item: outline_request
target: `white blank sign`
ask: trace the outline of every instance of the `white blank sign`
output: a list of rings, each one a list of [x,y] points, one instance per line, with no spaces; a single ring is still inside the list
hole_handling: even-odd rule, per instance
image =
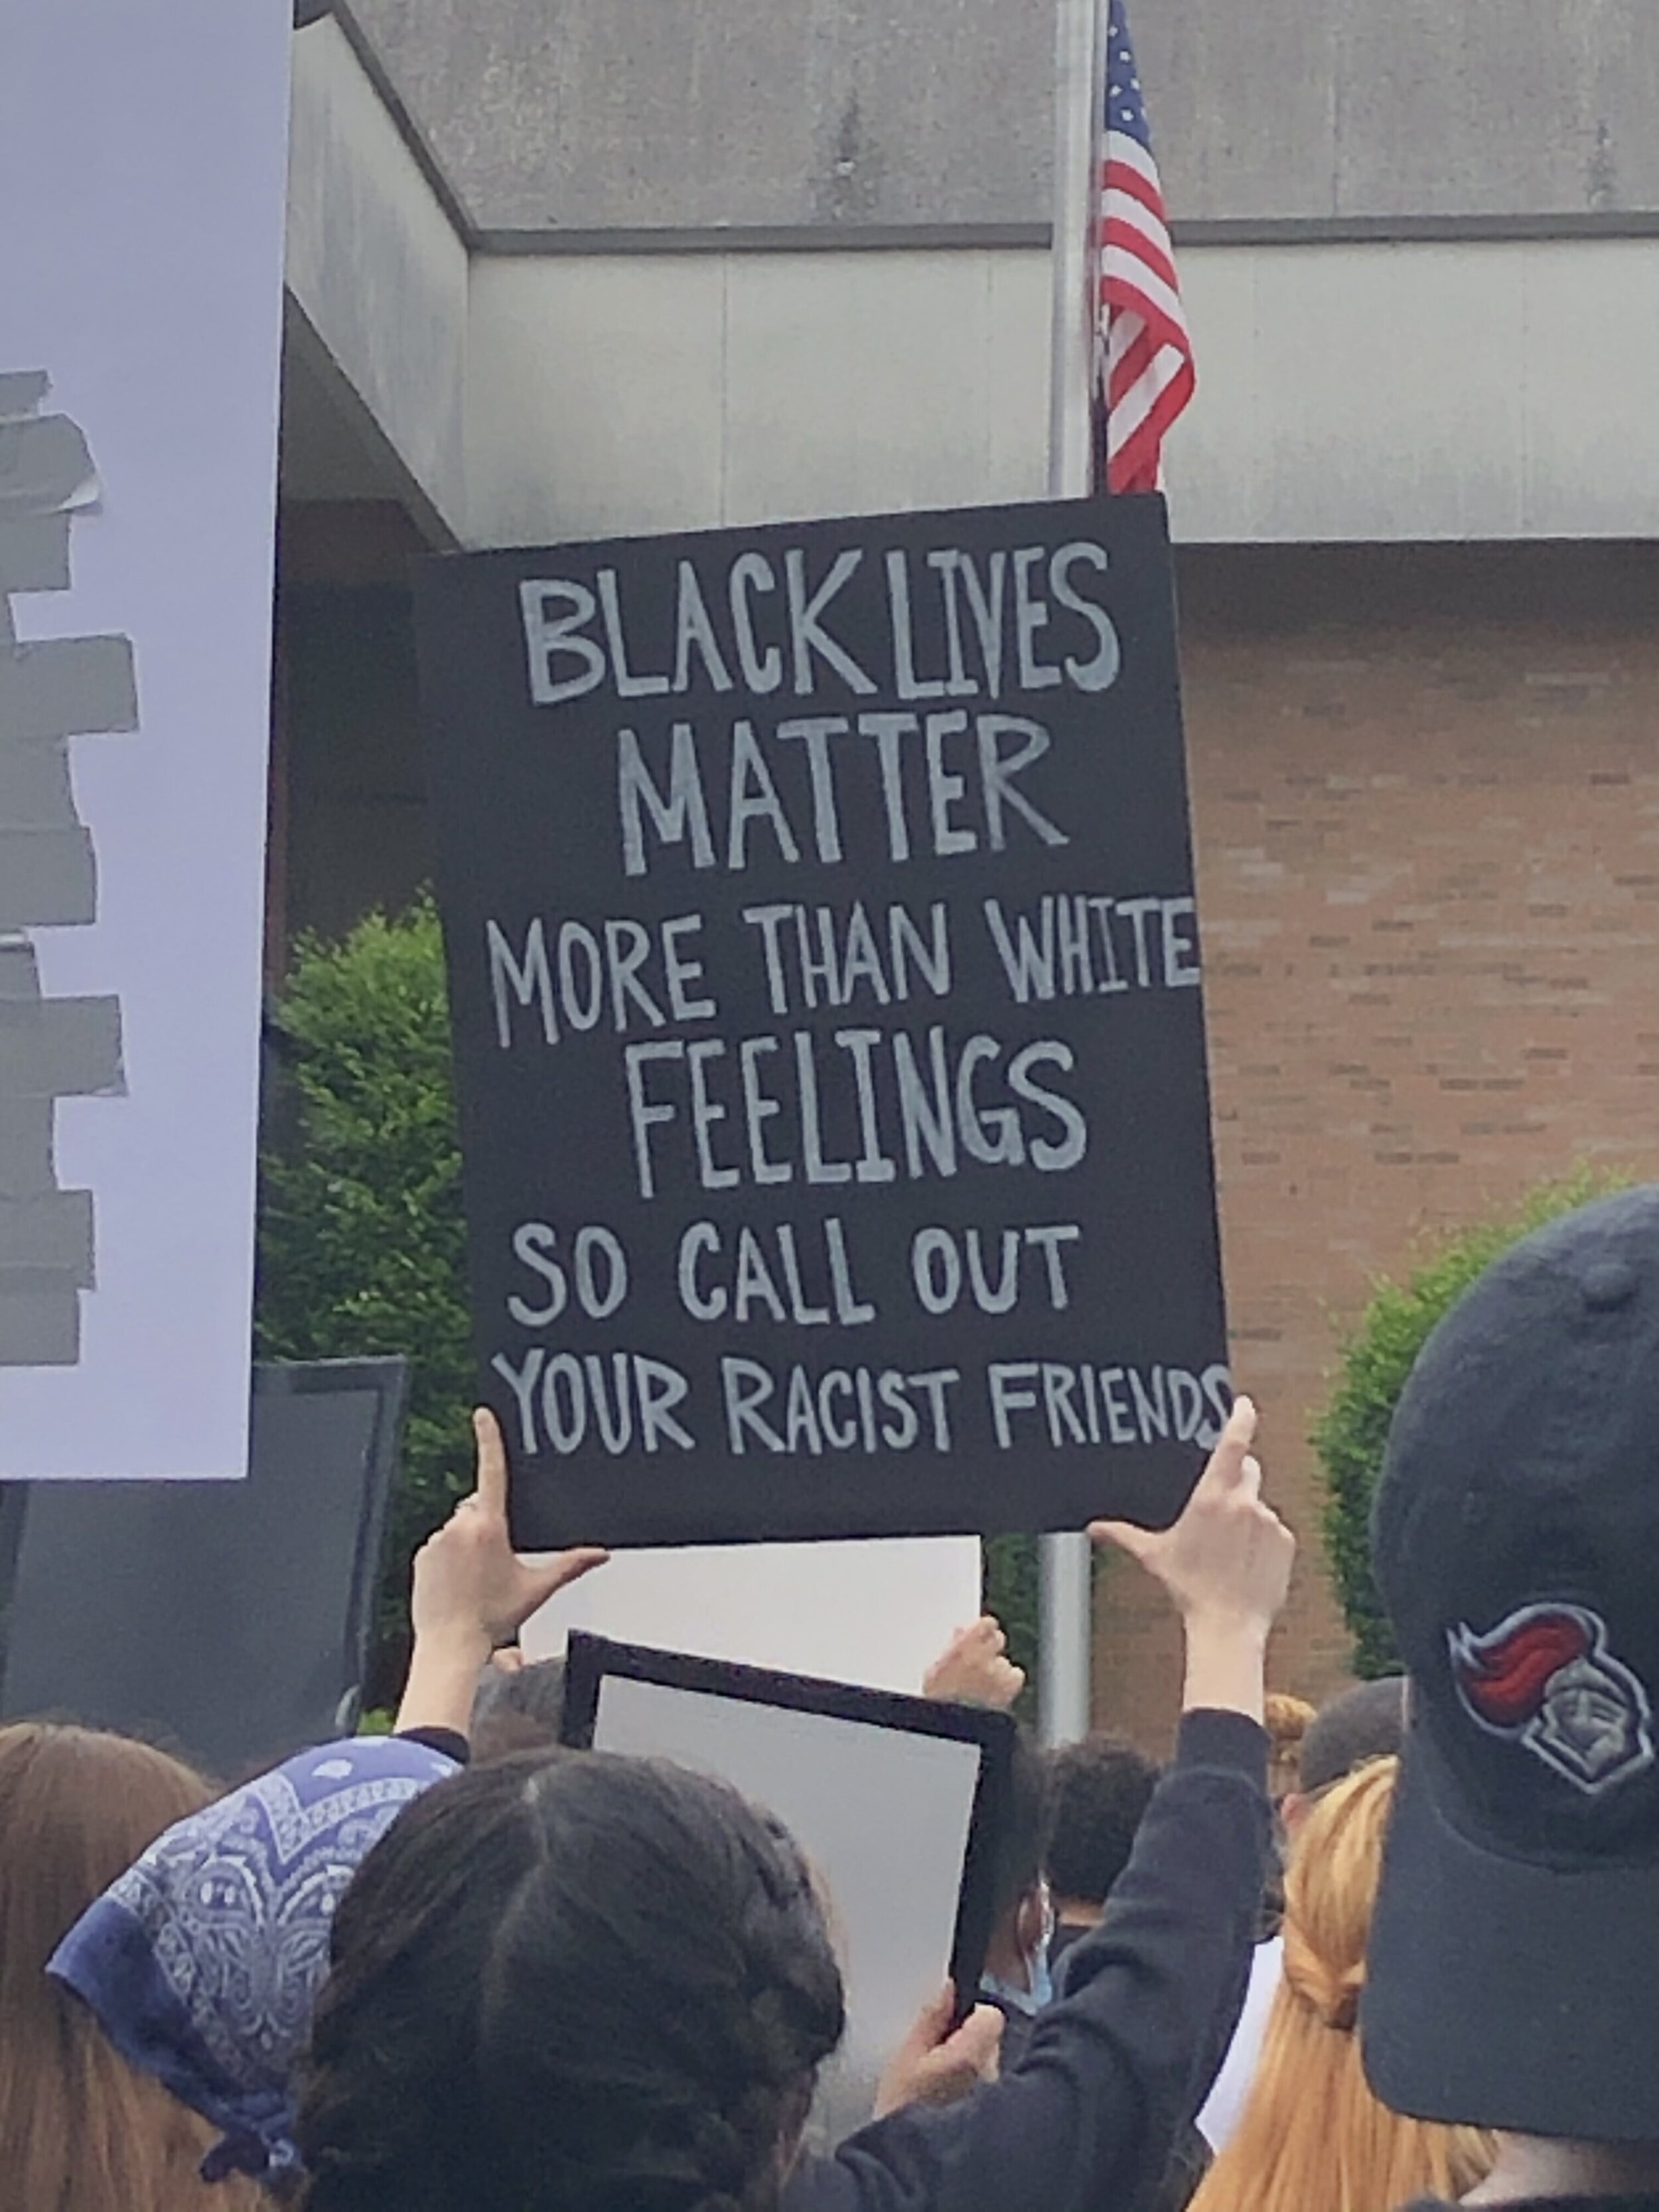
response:
[[[605,1569],[561,1595],[525,1626],[522,1646],[532,1659],[560,1656],[571,1630],[738,1663],[914,1694],[953,1634],[981,1610],[981,1559],[980,1541],[971,1536],[619,1552]]]
[[[924,2005],[940,1991],[950,1964],[981,1755],[979,1743],[910,1733],[878,1724],[608,1674],[601,1678],[593,1739],[595,1749],[665,1759],[725,1779],[748,1798],[777,1814],[793,1832],[825,1886],[847,1987],[848,2027],[842,2053],[825,2081],[817,2118],[825,2137],[834,2141],[868,2118],[878,2075]]]

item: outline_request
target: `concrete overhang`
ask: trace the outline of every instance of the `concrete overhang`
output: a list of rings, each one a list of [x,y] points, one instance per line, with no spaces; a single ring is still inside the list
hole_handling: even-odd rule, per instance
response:
[[[430,544],[456,544],[465,535],[465,393],[470,251],[462,217],[371,68],[362,39],[343,10],[295,32],[288,236],[282,483],[289,499],[392,499],[404,506]]]

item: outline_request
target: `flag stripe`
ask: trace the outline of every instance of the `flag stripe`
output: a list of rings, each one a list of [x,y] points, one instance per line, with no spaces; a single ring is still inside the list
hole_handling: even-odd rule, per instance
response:
[[[1103,191],[1102,209],[1149,239],[1159,242],[1168,250],[1170,242],[1167,228],[1159,214],[1139,196],[1124,191],[1115,184]]]
[[[1109,246],[1105,252],[1103,281],[1103,301],[1109,313],[1127,307],[1161,324],[1173,340],[1185,335],[1185,319],[1179,295],[1143,255]]]
[[[1164,220],[1164,205],[1156,179],[1147,177],[1125,161],[1111,159],[1103,165],[1101,183],[1103,191],[1121,192],[1125,198],[1146,208],[1161,226]]]
[[[1163,441],[1168,430],[1190,400],[1194,382],[1190,365],[1180,362],[1169,383],[1164,386],[1133,435],[1121,441],[1113,463],[1115,471],[1129,479],[1117,484],[1120,490],[1156,490],[1158,487]]]
[[[1180,320],[1182,313],[1174,262],[1167,248],[1147,237],[1141,230],[1109,213],[1103,226],[1102,261],[1103,276],[1109,280],[1114,275],[1133,283],[1139,270],[1150,272],[1164,302],[1164,312],[1171,320]]]
[[[1149,422],[1155,421],[1172,392],[1178,392],[1188,372],[1185,362],[1173,348],[1154,349],[1149,365],[1138,375],[1123,404],[1115,410],[1117,444],[1121,447],[1130,444]]]
[[[1151,185],[1162,205],[1162,190],[1159,173],[1149,143],[1144,143],[1126,132],[1108,128],[1106,160],[1123,168],[1126,173],[1140,176]]]

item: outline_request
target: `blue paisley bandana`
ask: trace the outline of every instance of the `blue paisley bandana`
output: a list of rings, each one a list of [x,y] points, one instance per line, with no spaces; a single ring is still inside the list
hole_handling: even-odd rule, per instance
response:
[[[407,1802],[457,1768],[450,1759],[416,1741],[396,1738],[357,1738],[302,1753],[171,1828],[76,1923],[49,1962],[48,1971],[85,2001],[120,2054],[226,2132],[203,2168],[209,2180],[240,2170],[276,2185],[298,2168],[292,2139],[294,2076],[327,1967],[332,1913],[359,1865]]]

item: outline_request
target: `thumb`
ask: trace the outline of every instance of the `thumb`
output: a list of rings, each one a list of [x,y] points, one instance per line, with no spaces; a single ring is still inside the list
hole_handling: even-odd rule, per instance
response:
[[[526,1617],[561,1591],[608,1562],[611,1554],[603,1548],[587,1546],[557,1553],[542,1561],[520,1561],[525,1571],[524,1590],[527,1604]]]
[[[924,2007],[914,2022],[901,2047],[903,2053],[916,2059],[937,2049],[948,2039],[956,2002],[953,1987],[948,1982]]]
[[[1144,1528],[1134,1523],[1117,1521],[1100,1521],[1090,1524],[1087,1533],[1091,1540],[1097,1547],[1105,1546],[1114,1547],[1136,1561],[1145,1561],[1158,1540],[1157,1533]]]

